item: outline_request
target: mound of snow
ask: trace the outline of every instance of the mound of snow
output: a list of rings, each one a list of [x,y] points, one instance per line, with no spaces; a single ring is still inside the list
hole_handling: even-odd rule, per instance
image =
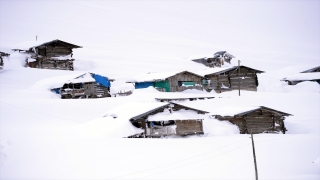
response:
[[[296,74],[301,72],[304,71],[308,70],[312,68],[317,67],[317,65],[301,65],[297,66],[290,66],[283,68],[282,68],[278,70],[266,72],[270,74],[269,75],[276,77],[280,79],[282,79],[290,75]]]
[[[316,82],[307,81],[299,83],[295,85],[288,85],[288,83],[283,81],[280,81],[280,79],[269,75],[272,73],[267,73],[265,74],[258,75],[259,81],[258,91],[261,92],[307,92],[320,92],[320,85]]]
[[[200,90],[194,89],[187,89],[179,93],[184,94],[210,94],[208,92]],[[176,93],[178,93],[177,91]]]
[[[104,137],[112,138],[116,137],[120,138],[125,137],[143,132],[143,129],[137,128],[130,123],[129,119],[123,118],[115,118],[111,116],[100,118],[99,118],[80,125],[74,128],[74,132],[77,137],[93,137],[97,138]]]
[[[75,59],[74,64],[74,70],[77,71],[90,71],[95,68],[97,67],[97,63],[93,61],[89,60]]]
[[[207,136],[225,136],[229,135],[240,134],[239,128],[235,125],[231,123],[228,121],[221,121],[216,119],[206,118],[203,122],[204,133],[207,134],[209,135]]]
[[[9,61],[9,64],[6,63],[4,67],[6,69],[13,69],[18,68],[25,67],[26,63],[26,60],[29,56],[30,58],[30,55],[22,53],[15,52],[9,55],[11,56],[8,57]]]
[[[306,82],[302,82],[295,85],[290,85],[284,86],[284,92],[320,92],[320,86],[317,82],[305,81]]]

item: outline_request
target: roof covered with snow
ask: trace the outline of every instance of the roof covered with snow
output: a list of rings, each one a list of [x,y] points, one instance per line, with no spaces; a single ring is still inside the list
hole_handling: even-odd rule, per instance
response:
[[[16,45],[11,49],[16,50],[28,50],[33,47],[38,46],[46,42],[44,41],[24,41],[26,42],[22,42]]]
[[[320,69],[320,66],[318,66],[313,68],[312,68],[308,70],[303,71],[300,73],[310,73],[318,69]]]
[[[216,109],[215,109],[209,114],[213,115],[228,116],[242,116],[252,112],[253,111],[260,109],[264,109],[278,113],[284,116],[288,116],[292,114],[290,114],[286,113],[272,109],[267,107],[261,106],[250,106],[244,107],[246,106],[240,107],[234,107],[230,106],[228,107],[224,107]]]
[[[220,74],[218,73],[223,72],[232,68],[234,67],[223,67],[221,68],[209,68],[199,71],[195,72],[198,74],[203,76],[211,74],[216,74],[216,73]]]
[[[180,73],[187,72],[195,75],[198,76],[202,77],[201,75],[197,74],[187,71],[183,71],[181,72],[171,72],[153,73],[149,73],[135,76],[127,80],[127,83],[138,82],[150,82],[161,81],[165,80],[165,79],[173,76]]]
[[[53,89],[57,88],[61,88],[64,84],[73,83],[80,83],[91,82],[95,82],[95,79],[90,75],[92,74],[88,72],[88,73],[83,74],[79,75],[72,79],[67,80],[65,79],[60,79],[53,83],[50,88]]]
[[[137,116],[144,113],[161,107],[169,105],[169,103],[155,102],[129,102],[131,103],[126,103],[119,106],[105,113],[104,117],[106,117],[110,116],[120,118],[118,117],[125,118],[129,123],[129,119],[133,117]]]
[[[204,70],[198,71],[196,73],[202,76],[209,75],[217,75],[233,70],[237,70],[238,68],[238,66],[232,66],[230,67],[214,68],[209,68]],[[257,73],[262,73],[265,71],[262,71],[255,69],[245,66],[240,66],[240,70],[241,68],[245,68],[255,71]]]
[[[204,116],[206,115],[200,114],[192,110],[188,110],[182,109],[178,111],[172,111],[171,114],[169,110],[165,110],[164,112],[160,112],[154,115],[150,115],[147,120],[150,121],[161,121],[178,120],[193,120],[204,119]]]
[[[173,106],[178,106],[186,108],[186,109],[196,111],[202,113],[207,113],[209,112],[193,108],[183,105],[176,103],[170,102],[172,103],[167,103],[162,106],[157,107],[153,109],[151,109],[148,111],[146,111],[142,113],[131,118],[131,122],[132,121],[139,119],[143,117],[149,116],[152,113],[162,108],[164,108],[168,106],[168,107],[170,106],[175,107]],[[173,120],[172,118],[171,120]]]
[[[285,81],[287,81],[285,80],[292,81],[301,81],[316,80],[320,80],[320,72],[315,72],[311,73],[300,73],[291,75],[286,77],[287,78],[281,79]]]
[[[56,39],[57,40],[47,41],[27,41],[20,43],[16,45],[11,49],[16,50],[28,50],[35,47],[46,45],[53,43],[64,44],[62,45],[70,46],[72,48],[81,48],[81,46],[79,46],[69,43]]]

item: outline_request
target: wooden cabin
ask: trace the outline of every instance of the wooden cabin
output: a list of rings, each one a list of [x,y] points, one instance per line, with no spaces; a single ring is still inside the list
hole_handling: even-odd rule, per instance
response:
[[[133,77],[133,78],[127,81],[127,83],[133,83],[136,89],[146,88],[151,86],[162,92],[180,92],[188,89],[192,89],[203,90],[202,81],[204,77],[194,73],[186,71],[181,71],[183,72],[155,73],[150,73]]]
[[[259,84],[258,82],[258,78],[257,74],[259,73],[263,73],[263,71],[258,70],[248,67],[244,66],[240,66],[240,68],[239,69],[237,65],[232,67],[216,68],[212,68],[205,70],[204,70],[197,72],[199,74],[205,77],[206,81],[203,83],[206,90],[209,91],[213,90],[219,93],[232,90],[238,90],[240,84],[240,89],[242,90],[253,91],[257,91],[257,88]]]
[[[38,43],[40,44],[26,47],[26,45],[31,43],[24,43],[24,45],[13,49],[12,50],[26,53],[30,54],[30,56],[26,61],[26,66],[31,68],[52,69],[69,70],[74,71],[73,62],[75,60],[73,57],[73,53],[72,49],[77,48],[81,48],[83,47],[79,46],[62,41],[57,39],[58,40],[55,40],[43,43],[37,42],[31,42],[35,44]]]
[[[213,111],[212,116],[219,120],[226,120],[238,126],[241,134],[246,134],[251,133],[255,134],[262,133],[277,133],[282,132],[284,135],[287,130],[285,126],[284,121],[286,116],[291,116],[291,114],[286,113],[276,110],[262,106],[257,107],[224,107]]]
[[[225,64],[224,63],[224,62],[231,63],[232,58],[236,58],[234,56],[229,53],[228,53],[225,51],[219,51],[214,54],[213,57],[209,58],[205,57],[206,58],[201,58],[192,60],[192,61],[203,64],[204,65],[208,67],[214,68],[215,67],[220,67]]]
[[[208,113],[208,112],[192,108],[175,103],[166,103],[162,105],[148,111],[140,114],[131,118],[130,117],[130,121],[135,127],[144,129],[144,137],[149,137],[158,138],[164,136],[176,135],[183,136],[199,134],[204,134],[203,128],[203,124],[204,114]]]
[[[96,74],[91,73],[87,73],[82,75],[68,81],[62,82],[63,83],[60,82],[55,85],[53,85],[52,90],[61,95],[61,99],[69,99],[90,98],[98,98],[111,97],[110,91],[111,83],[111,82],[115,80]]]
[[[11,54],[3,53],[5,52],[0,52],[0,69],[2,69],[4,65],[3,57],[6,57],[10,55]]]

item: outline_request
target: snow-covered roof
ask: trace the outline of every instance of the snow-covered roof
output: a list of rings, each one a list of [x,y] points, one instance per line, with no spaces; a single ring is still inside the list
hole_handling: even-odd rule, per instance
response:
[[[178,111],[172,111],[172,113],[169,112],[169,110],[162,112],[156,113],[158,114],[148,116],[148,121],[160,121],[177,120],[191,120],[204,119],[204,116],[206,115],[199,114],[196,112],[192,110],[188,110],[182,109]]]
[[[214,74],[218,75],[228,71],[237,69],[239,67],[237,66],[228,66],[230,67],[214,68],[210,68],[196,72],[198,74],[202,76],[208,75],[212,75]],[[240,70],[241,68],[245,68],[253,70],[257,73],[262,73],[264,72],[256,69],[255,69],[245,66],[240,66]]]
[[[303,73],[310,73],[314,71],[315,70],[320,68],[320,66],[318,66],[313,68],[300,72]]]
[[[316,80],[320,80],[320,72],[315,72],[311,73],[300,73],[291,75],[286,77],[287,78],[281,79],[285,81],[287,81],[285,80],[292,81],[301,81]]]
[[[26,42],[22,42],[16,45],[11,49],[15,50],[29,50],[31,48],[42,44],[46,42],[44,41],[24,41]]]
[[[236,107],[231,106],[227,107],[223,107],[216,109],[209,113],[212,115],[228,116],[232,116],[239,115],[239,116],[244,115],[256,110],[260,109],[264,109],[278,113],[284,116],[288,116],[292,114],[290,114],[283,112],[272,109],[267,107],[261,106],[250,106]]]
[[[72,44],[56,39],[57,40],[47,41],[27,41],[20,43],[16,45],[11,49],[16,50],[30,50],[28,49],[43,45],[49,44],[55,42],[62,44],[63,44],[67,45],[73,48],[81,48],[81,46],[79,46]]]
[[[168,106],[169,105],[173,107],[175,106],[179,106],[186,109],[191,110],[202,113],[207,113],[209,112],[193,108],[183,105],[176,103],[170,102],[172,103],[167,103],[162,106],[158,107],[155,108],[148,111],[146,111],[142,113],[131,118],[130,120],[133,121],[137,120],[143,117],[149,116],[152,113],[160,109]]]
[[[215,68],[209,68],[199,71],[195,72],[198,74],[204,76],[206,75],[218,73],[229,69],[233,68],[233,66],[229,67]]]
[[[209,114],[213,115],[230,116],[232,116],[240,114],[244,112],[253,111],[261,108],[258,106],[254,106],[250,107],[250,106],[248,107],[223,107],[216,109],[215,109]]]
[[[74,78],[75,79],[64,80],[62,79],[57,81],[53,84],[52,84],[50,88],[53,89],[57,88],[61,88],[64,84],[73,83],[78,83],[91,82],[95,82],[95,80],[91,75],[90,73],[84,73],[86,74],[79,75]]]
[[[122,118],[126,118],[126,119],[129,123],[129,119],[154,109],[164,106],[169,105],[169,103],[155,102],[129,102],[131,103],[126,103],[119,106],[105,113],[104,117],[112,116],[113,117]]]
[[[91,75],[90,73],[86,73],[74,79],[68,80],[67,83],[73,83],[88,82],[95,82],[95,80]]]
[[[131,78],[126,81],[127,83],[136,82],[149,82],[162,81],[177,74],[184,72],[188,72],[190,73],[201,77],[202,76],[188,71],[183,71],[181,72],[169,72],[155,73],[151,73],[139,75],[135,76]]]

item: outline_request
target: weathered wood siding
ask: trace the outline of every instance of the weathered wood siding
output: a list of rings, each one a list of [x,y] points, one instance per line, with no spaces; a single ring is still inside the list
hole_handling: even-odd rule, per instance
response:
[[[199,134],[203,134],[203,131],[202,120],[176,120],[176,134],[179,135],[186,135]]]
[[[152,137],[156,137],[167,136],[176,134],[175,130],[172,128],[168,126],[161,126],[159,127],[154,127],[148,128],[146,132],[147,132],[146,135]]]
[[[64,85],[63,88],[62,87],[60,91],[62,100],[63,99],[80,98],[96,98],[111,97],[110,93],[110,89],[106,87],[98,85],[95,83],[83,83],[81,88],[80,82],[76,84],[72,84]],[[64,90],[68,88],[72,89],[71,91],[67,92]]]
[[[170,85],[170,91],[173,92],[179,92],[183,91],[187,89],[194,89],[203,90],[202,82],[202,78],[193,74],[187,72],[183,72],[168,78],[168,81]],[[179,86],[179,81],[191,81],[195,83],[195,86]]]
[[[37,61],[35,62],[28,62],[27,66],[34,68],[50,69],[69,70],[74,70],[73,63],[74,59],[70,57],[66,58],[62,60],[57,60],[52,57],[62,57],[70,55],[72,55],[72,47],[64,43],[58,42],[60,43],[54,42],[51,43],[39,46],[35,48],[29,49],[31,50],[27,52]]]
[[[257,84],[258,86],[257,78],[256,74],[250,73],[251,74],[246,74],[242,73],[242,74],[234,74],[230,76],[230,86],[231,90],[235,90],[239,89],[239,80],[240,82],[240,89],[242,90],[253,91],[257,91]]]
[[[238,82],[240,79],[240,89],[242,90],[253,91],[257,91],[258,82],[258,78],[255,72],[249,69],[245,68],[241,67],[243,68],[240,68],[240,72],[238,75],[238,70],[232,70],[228,72],[218,75],[207,75],[205,76],[210,82],[211,83],[204,87],[207,91],[211,91],[212,89],[219,93],[229,90],[238,90],[239,88],[239,82]],[[223,88],[223,87],[227,87],[228,88]]]
[[[251,132],[256,134],[257,133],[269,132],[278,131],[283,131],[284,134],[285,130],[284,124],[281,116],[266,110],[258,110],[249,114],[244,118],[246,123],[246,127],[249,134]]]
[[[60,46],[50,46],[50,45],[45,47],[41,46],[37,48],[35,53],[38,55],[44,56],[49,58],[51,57],[66,56],[72,53],[72,49],[69,47],[58,45]]]
[[[69,70],[73,71],[74,70],[73,65],[73,60],[56,60],[49,59],[45,60],[37,60],[33,62],[28,62],[27,66],[31,67],[32,68],[49,69]]]
[[[285,133],[286,129],[283,121],[284,117],[276,113],[271,112],[266,110],[256,110],[242,117],[232,117],[228,116],[222,117],[223,116],[218,116],[216,117],[220,120],[227,120],[236,125],[237,125],[241,134],[250,133],[256,134],[261,133],[269,133],[280,132]]]

